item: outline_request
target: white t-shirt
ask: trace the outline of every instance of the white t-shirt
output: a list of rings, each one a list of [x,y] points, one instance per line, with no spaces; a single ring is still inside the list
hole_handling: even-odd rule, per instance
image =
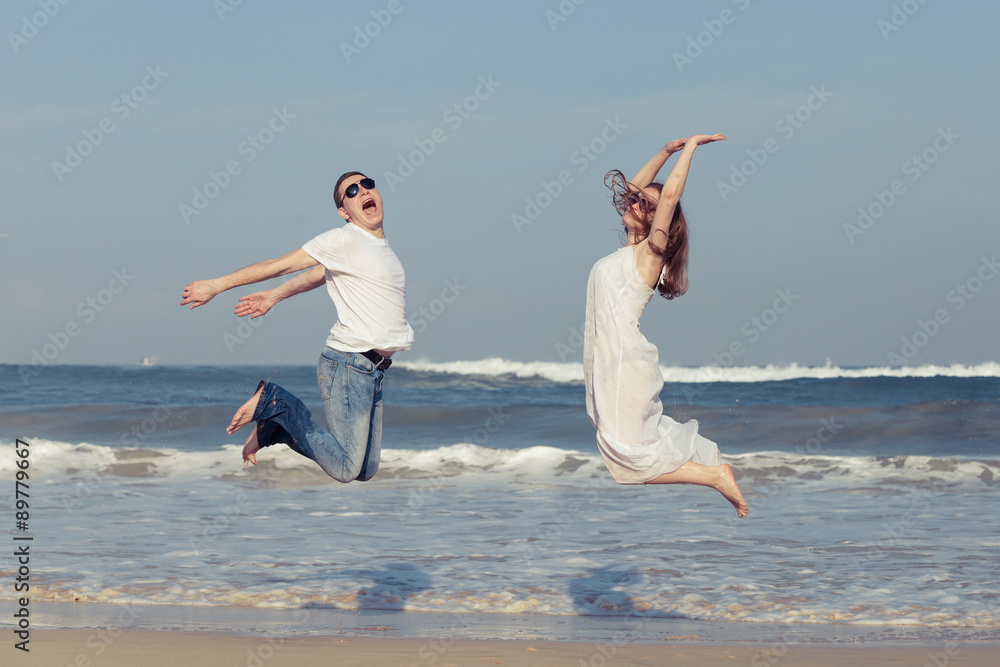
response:
[[[326,284],[328,292],[336,307],[338,320],[331,329],[326,345],[341,352],[362,352],[371,349],[390,351],[409,350],[415,334],[405,318],[405,273],[403,267],[385,239],[379,239],[350,222],[342,227],[323,233],[302,246],[303,250],[325,267]]]

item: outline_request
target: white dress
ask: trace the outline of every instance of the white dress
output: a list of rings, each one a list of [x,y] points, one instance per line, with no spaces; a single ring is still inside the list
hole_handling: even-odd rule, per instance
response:
[[[688,460],[709,466],[722,463],[717,444],[698,434],[698,422],[693,420],[680,424],[662,413],[661,392],[664,381],[659,369],[657,349],[639,332],[639,319],[655,291],[642,282],[635,264],[632,247],[625,247],[597,262],[590,273],[588,284],[584,350],[584,368],[587,412],[596,431],[600,453],[613,479],[620,484],[641,484],[678,469]]]

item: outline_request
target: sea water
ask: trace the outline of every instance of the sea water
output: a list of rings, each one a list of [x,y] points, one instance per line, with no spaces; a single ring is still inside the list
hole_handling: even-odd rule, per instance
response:
[[[439,364],[399,361],[386,372],[383,454],[378,476],[366,483],[338,484],[284,445],[263,449],[256,467],[243,468],[240,451],[247,428],[229,437],[223,429],[262,378],[277,382],[302,398],[319,422],[323,419],[313,367],[0,367],[0,477],[7,504],[0,540],[32,535],[31,601],[297,609],[406,610],[456,613],[685,618],[697,621],[880,624],[944,628],[1000,628],[1000,588],[995,557],[1000,544],[1000,365],[899,368],[664,368],[663,410],[679,421],[698,419],[701,433],[718,443],[751,508],[743,520],[716,491],[698,486],[616,486],[600,460],[585,409],[581,364],[488,361]],[[15,527],[16,438],[29,450],[30,518],[27,532]],[[0,580],[13,581],[18,566],[11,548],[0,554]],[[13,587],[3,586],[0,599],[14,599]]]

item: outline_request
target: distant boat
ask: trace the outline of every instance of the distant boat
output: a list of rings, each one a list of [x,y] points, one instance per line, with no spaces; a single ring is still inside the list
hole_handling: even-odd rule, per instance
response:
[[[154,356],[145,356],[138,365],[145,366],[153,366],[157,365],[157,358]]]

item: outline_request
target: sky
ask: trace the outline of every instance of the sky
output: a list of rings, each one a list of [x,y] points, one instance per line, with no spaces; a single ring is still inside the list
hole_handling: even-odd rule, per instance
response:
[[[655,295],[642,320],[642,332],[659,348],[661,364],[686,366],[783,364],[863,366],[997,362],[1000,294],[997,188],[1000,5],[983,1],[888,0],[818,3],[717,0],[704,3],[555,0],[476,3],[379,0],[360,2],[193,0],[158,3],[11,0],[0,7],[0,169],[1,363],[133,364],[150,355],[163,364],[314,364],[337,314],[323,288],[285,301],[252,325],[231,314],[236,299],[277,282],[228,291],[195,311],[178,306],[184,285],[284,254],[342,222],[332,200],[333,184],[343,171],[360,170],[375,179],[384,199],[386,236],[407,271],[407,316],[417,335],[408,360],[580,361],[587,275],[594,261],[620,248],[620,225],[602,178],[612,168],[632,175],[668,141],[698,133],[724,133],[728,139],[696,150],[683,200],[691,232],[688,294],[669,302]]]

